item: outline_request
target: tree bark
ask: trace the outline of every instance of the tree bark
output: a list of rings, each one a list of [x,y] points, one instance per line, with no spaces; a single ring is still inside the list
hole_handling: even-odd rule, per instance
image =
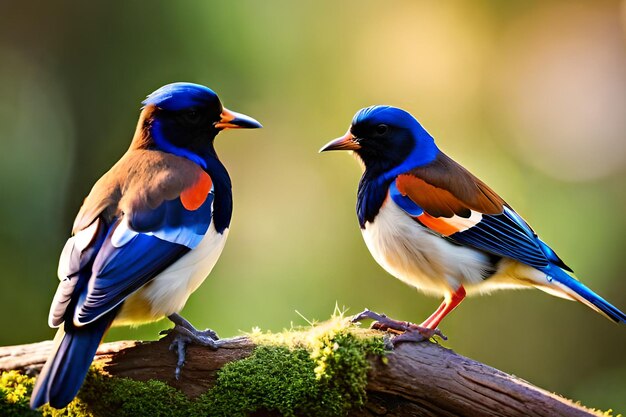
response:
[[[434,343],[406,343],[398,346],[383,361],[378,357],[371,357],[367,388],[368,402],[364,408],[351,411],[350,416],[504,416],[508,417],[525,416],[602,416],[569,400],[541,389],[523,380],[457,354]],[[214,384],[217,371],[228,362],[241,359],[250,355],[256,345],[244,336],[231,339],[216,351],[197,346],[189,346],[186,363],[180,379],[174,379],[176,357],[169,349],[170,339],[166,338],[153,342],[114,342],[101,345],[94,361],[101,364],[106,372],[113,376],[124,377],[144,381],[156,378],[177,388],[190,397],[195,397],[204,392]],[[51,341],[25,345],[0,347],[0,370],[21,370],[33,375],[41,368],[53,346]]]

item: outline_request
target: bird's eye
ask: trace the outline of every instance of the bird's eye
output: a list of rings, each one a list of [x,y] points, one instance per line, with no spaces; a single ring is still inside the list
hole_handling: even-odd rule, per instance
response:
[[[385,134],[388,130],[388,126],[385,124],[380,124],[376,126],[375,130],[377,134],[381,135]]]
[[[196,110],[191,110],[184,113],[183,116],[186,122],[195,123],[199,121],[200,117],[200,113]]]

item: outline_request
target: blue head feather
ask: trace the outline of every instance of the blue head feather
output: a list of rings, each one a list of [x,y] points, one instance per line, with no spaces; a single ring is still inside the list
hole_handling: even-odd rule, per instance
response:
[[[404,110],[396,107],[385,105],[376,105],[359,110],[355,115],[352,122],[352,131],[357,137],[366,136],[373,137],[368,146],[365,142],[361,143],[363,147],[370,146],[375,146],[375,142],[379,142],[384,148],[375,151],[375,160],[379,163],[386,159],[388,163],[382,173],[378,173],[382,181],[392,178],[413,168],[430,163],[435,159],[439,151],[433,138],[411,114]],[[388,137],[374,139],[374,129],[381,124],[387,125],[389,129]],[[368,161],[364,160],[367,166]]]
[[[213,102],[219,102],[217,95],[214,91],[207,87],[197,84],[185,82],[177,82],[163,86],[152,93],[141,103],[145,106],[151,104],[169,111],[177,111],[189,108],[205,106]]]
[[[357,212],[361,227],[364,227],[366,221],[372,221],[382,205],[387,195],[390,185],[397,175],[401,174],[434,161],[439,151],[432,137],[410,113],[396,107],[381,105],[376,105],[359,110],[353,118],[351,129],[351,133],[357,138],[360,148],[354,151],[364,162],[366,169],[359,185],[357,201]]]
[[[177,82],[163,86],[152,93],[141,103],[145,106],[154,105],[161,111],[152,115],[150,131],[155,144],[158,149],[189,159],[206,169],[208,165],[206,159],[208,155],[214,156],[214,151],[211,140],[219,131],[213,127],[213,123],[219,120],[223,107],[216,93],[206,86],[185,82]],[[190,123],[186,125],[178,123],[176,113],[192,112],[199,109],[206,116],[204,125]],[[198,129],[206,129],[202,140],[198,140]]]
[[[387,105],[375,105],[361,109],[354,116],[352,123],[354,125],[365,123],[372,125],[376,125],[382,123],[393,126],[410,130],[415,134],[420,136],[424,134],[432,140],[432,138],[415,118],[408,112],[399,108]]]
[[[357,112],[354,117],[352,123],[354,125],[361,123],[365,123],[376,124],[380,123],[395,124],[406,124],[411,119],[415,119],[409,113],[399,108],[387,105],[374,105],[362,109]]]

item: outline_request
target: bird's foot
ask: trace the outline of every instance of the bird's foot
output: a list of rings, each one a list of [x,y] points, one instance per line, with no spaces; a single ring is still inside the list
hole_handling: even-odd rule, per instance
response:
[[[364,311],[353,317],[351,321],[354,323],[362,321],[366,319],[371,319],[375,320],[369,328],[394,333],[397,335],[391,340],[394,346],[400,343],[407,342],[419,342],[427,340],[437,336],[446,341],[447,337],[438,329],[433,329],[426,327],[416,325],[406,321],[399,321],[389,318],[384,314],[380,314],[373,312],[366,308]]]
[[[178,357],[175,373],[175,378],[179,380],[183,365],[185,364],[186,351],[189,344],[194,344],[207,347],[214,350],[218,349],[220,345],[220,341],[216,332],[210,329],[200,331],[194,328],[188,321],[178,314],[174,314],[167,317],[176,325],[171,329],[165,330],[159,333],[164,334],[177,333],[168,349],[174,352]]]
[[[447,340],[447,337],[438,329],[433,329],[409,323],[410,328],[404,332],[396,336],[392,340],[392,344],[395,346],[401,343],[408,342],[420,342],[432,339],[437,336],[443,340]]]
[[[389,318],[384,314],[380,314],[372,311],[366,308],[365,310],[352,318],[350,322],[356,323],[364,320],[369,319],[375,320],[370,327],[370,328],[383,331],[388,331],[396,333],[402,333],[409,330],[409,324],[411,323],[398,321]]]

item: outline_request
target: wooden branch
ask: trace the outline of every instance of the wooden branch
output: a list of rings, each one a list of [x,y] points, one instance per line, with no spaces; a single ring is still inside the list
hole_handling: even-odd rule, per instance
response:
[[[524,416],[601,416],[570,401],[536,387],[525,381],[460,355],[433,343],[405,343],[393,350],[384,361],[377,357],[370,358],[371,368],[367,384],[368,402],[363,409],[351,412],[351,416],[503,416],[509,417]],[[198,396],[213,385],[218,370],[227,363],[250,355],[255,346],[250,340],[244,337],[230,339],[223,347],[216,351],[196,346],[189,347],[185,366],[180,381],[174,379],[175,356],[168,348],[170,342],[168,338],[153,342],[118,342],[102,344],[94,361],[103,365],[105,371],[113,376],[126,377],[141,381],[156,379],[166,382],[192,397]],[[32,374],[40,369],[52,348],[52,341],[48,341],[27,345],[0,347],[0,371],[16,369]]]

